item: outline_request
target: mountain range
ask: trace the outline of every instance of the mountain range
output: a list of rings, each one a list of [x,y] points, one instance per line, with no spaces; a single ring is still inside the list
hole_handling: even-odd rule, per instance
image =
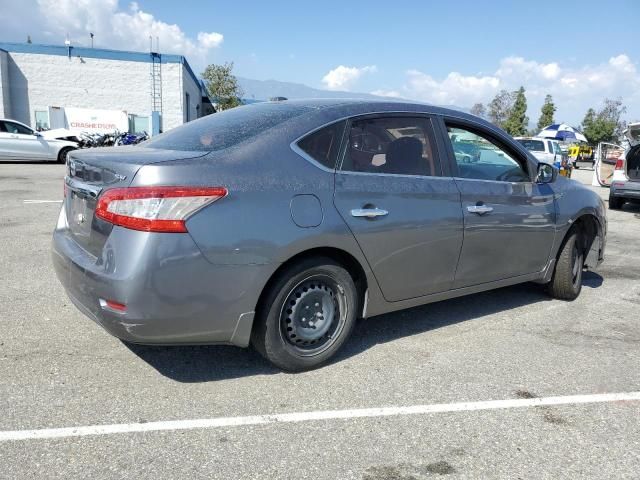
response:
[[[315,99],[330,98],[378,99],[386,98],[371,94],[317,89],[303,84],[273,80],[257,80],[241,77],[237,77],[238,82],[244,93],[243,99],[250,101],[263,101],[275,97],[285,97],[289,99],[311,98]]]
[[[268,100],[274,97],[284,97],[288,99],[299,99],[303,98],[310,99],[336,98],[353,99],[388,100],[411,101],[407,99],[386,97],[365,93],[316,89],[300,83],[286,82],[274,80],[258,80],[241,77],[236,77],[240,86],[244,92],[242,100],[246,103],[250,103]],[[466,112],[469,112],[469,108],[461,107],[453,105],[441,105],[444,107]]]

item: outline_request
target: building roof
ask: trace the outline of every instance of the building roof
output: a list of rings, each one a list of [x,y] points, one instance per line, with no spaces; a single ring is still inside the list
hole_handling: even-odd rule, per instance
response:
[[[46,55],[71,56],[77,56],[89,58],[141,62],[151,62],[152,56],[157,55],[160,57],[161,63],[179,63],[183,65],[196,84],[201,87],[201,83],[195,74],[184,56],[173,54],[167,54],[147,52],[139,52],[74,46],[22,43],[0,42],[0,49],[12,53],[26,53]]]

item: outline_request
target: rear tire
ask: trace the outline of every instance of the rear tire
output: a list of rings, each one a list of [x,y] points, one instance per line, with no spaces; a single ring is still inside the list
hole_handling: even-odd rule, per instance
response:
[[[581,245],[579,232],[573,231],[569,235],[564,244],[558,259],[552,279],[548,286],[548,290],[550,295],[555,298],[565,300],[573,300],[577,298],[581,292],[582,282],[582,276],[584,265],[584,250]]]
[[[358,291],[351,275],[341,265],[328,258],[321,257],[307,259],[292,265],[279,275],[266,293],[259,308],[251,339],[252,344],[259,353],[277,367],[292,372],[304,371],[318,367],[331,358],[341,347],[350,335],[356,322],[357,310],[359,304]]]
[[[66,147],[62,149],[61,149],[58,155],[57,162],[63,164],[67,163],[66,162],[68,153],[75,149],[71,147]]]
[[[610,195],[609,200],[609,209],[616,210],[617,210],[621,209],[625,202],[624,198],[616,197]]]

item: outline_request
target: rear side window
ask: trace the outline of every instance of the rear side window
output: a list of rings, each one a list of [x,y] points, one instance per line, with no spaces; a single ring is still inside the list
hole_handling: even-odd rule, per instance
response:
[[[545,150],[543,141],[538,140],[524,139],[520,139],[516,141],[524,146],[527,150],[531,151],[544,152]]]
[[[314,110],[310,107],[280,103],[269,103],[265,102],[233,108],[219,113],[215,113],[194,121],[190,122],[144,142],[143,147],[174,150],[199,151],[214,151],[226,149],[240,143],[282,123]]]
[[[424,176],[441,176],[441,170],[431,131],[431,124],[429,118],[417,117],[392,117],[369,118],[352,121],[348,133],[348,142],[341,168],[342,171],[370,173]]]
[[[327,126],[308,135],[297,143],[298,147],[314,160],[330,170],[335,168],[341,144],[345,123],[344,121]]]

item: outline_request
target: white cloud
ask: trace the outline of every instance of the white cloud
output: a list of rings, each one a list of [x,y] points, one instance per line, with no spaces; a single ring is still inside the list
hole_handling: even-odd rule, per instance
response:
[[[217,48],[222,44],[224,38],[222,34],[215,32],[206,33],[204,32],[199,32],[197,38],[200,46],[206,49]]]
[[[365,73],[375,73],[378,68],[374,65],[362,67],[349,67],[341,65],[330,71],[322,78],[322,81],[329,90],[349,90],[352,85]]]
[[[529,108],[528,114],[534,122],[538,119],[540,107],[546,94],[551,94],[558,108],[556,120],[579,124],[589,107],[598,107],[604,98],[621,98],[628,109],[627,117],[631,120],[640,118],[640,74],[637,67],[628,55],[622,54],[612,57],[603,63],[575,68],[562,65],[558,62],[543,63],[515,56],[506,57],[500,61],[494,74],[465,75],[454,71],[439,79],[429,74],[415,70],[407,70],[404,85],[399,89],[395,89],[402,97],[414,99],[436,104],[449,104],[468,108],[477,102],[488,103],[499,90],[504,89],[511,91],[523,86],[526,90]]]
[[[428,74],[415,70],[408,70],[407,75],[407,83],[404,88],[412,97],[438,104],[447,105],[470,105],[477,101],[481,101],[499,89],[500,85],[500,79],[494,76],[466,76],[456,72],[451,72],[442,81],[438,81]]]
[[[139,51],[148,51],[150,47],[149,37],[153,37],[153,48],[156,49],[156,38],[159,39],[160,52],[182,54],[195,63],[204,63],[212,50],[220,46],[224,38],[220,32],[199,32],[196,39],[190,38],[178,25],[167,23],[142,10],[135,1],[122,8],[118,0],[21,0],[21,2],[11,2],[13,6],[0,14],[0,23],[5,31],[3,37],[10,35],[6,40],[23,41],[29,34],[35,43],[47,43],[62,44],[68,34],[73,45],[90,45],[89,33],[94,33],[94,45],[98,47]]]
[[[558,63],[554,62],[546,64],[530,60],[526,60],[522,57],[510,56],[501,60],[500,65],[495,75],[502,79],[506,79],[510,77],[514,77],[522,79],[541,78],[551,80],[555,79],[562,73]]]

